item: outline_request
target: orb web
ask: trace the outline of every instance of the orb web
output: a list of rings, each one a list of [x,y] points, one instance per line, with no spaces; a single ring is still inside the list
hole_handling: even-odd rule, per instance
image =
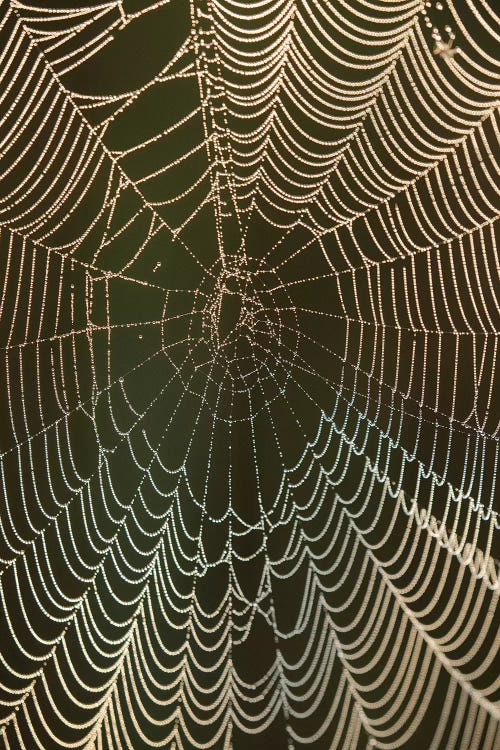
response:
[[[498,520],[495,498],[498,461],[498,102],[500,75],[496,49],[500,27],[492,3],[474,2],[267,0],[174,0],[71,3],[9,1],[0,5],[0,182],[1,508],[0,532],[2,635],[0,670],[1,748],[278,748],[495,749],[500,744],[498,664]]]

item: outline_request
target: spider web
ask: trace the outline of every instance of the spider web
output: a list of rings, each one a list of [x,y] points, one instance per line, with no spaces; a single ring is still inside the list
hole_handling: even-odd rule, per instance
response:
[[[1,408],[2,562],[1,745],[5,748],[351,748],[487,749],[499,747],[497,516],[494,503],[498,459],[498,263],[497,257],[499,64],[494,55],[500,24],[486,2],[436,3],[296,0],[112,2],[75,6],[11,1],[0,4],[0,192],[2,393]]]

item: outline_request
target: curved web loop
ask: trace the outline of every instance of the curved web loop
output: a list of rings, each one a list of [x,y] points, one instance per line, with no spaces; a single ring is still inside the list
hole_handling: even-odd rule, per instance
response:
[[[0,2],[0,264],[1,425],[1,748],[115,748],[413,748],[494,750],[500,746],[498,660],[498,519],[494,505],[498,459],[498,231],[499,21],[486,1],[319,0],[130,0],[73,4]]]

